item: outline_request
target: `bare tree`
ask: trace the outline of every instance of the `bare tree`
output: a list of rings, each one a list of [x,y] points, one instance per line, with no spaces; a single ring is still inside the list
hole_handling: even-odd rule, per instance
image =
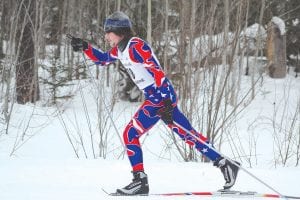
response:
[[[35,1],[31,0],[19,0],[19,4],[21,12],[20,11],[21,16],[18,22],[19,22],[18,31],[18,35],[17,39],[20,41],[20,45],[19,49],[20,51],[18,59],[18,63],[16,67],[16,88],[17,102],[21,104],[26,104],[24,103],[31,102],[33,103],[40,99],[39,92],[39,86],[37,76],[37,72],[36,68],[39,67],[34,65],[35,51],[34,40],[35,18]]]
[[[7,10],[8,10],[6,7],[5,1],[3,0],[1,4],[0,2],[0,27],[1,25],[0,32],[0,59],[4,58],[3,43],[5,32],[5,26],[6,28],[5,22],[5,18],[7,14]]]
[[[167,66],[169,65],[168,60],[169,43],[169,4],[168,0],[165,0],[165,4],[164,6],[165,10],[164,25],[165,42],[164,50],[163,55],[163,66],[166,74],[168,75],[169,69],[171,67]]]

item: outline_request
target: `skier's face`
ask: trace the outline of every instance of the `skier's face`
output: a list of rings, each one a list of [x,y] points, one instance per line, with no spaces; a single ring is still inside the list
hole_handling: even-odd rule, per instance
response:
[[[113,32],[109,32],[105,34],[105,39],[110,45],[112,47],[116,46],[123,38],[124,37],[120,36],[117,35]]]

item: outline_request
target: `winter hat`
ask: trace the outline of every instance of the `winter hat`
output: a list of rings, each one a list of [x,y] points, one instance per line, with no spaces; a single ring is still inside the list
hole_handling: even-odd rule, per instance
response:
[[[121,29],[126,28],[131,29],[132,27],[131,21],[130,20],[128,16],[122,12],[120,11],[116,11],[118,12],[115,12],[106,18],[105,22],[104,23],[104,31],[107,32],[113,32],[118,31]]]

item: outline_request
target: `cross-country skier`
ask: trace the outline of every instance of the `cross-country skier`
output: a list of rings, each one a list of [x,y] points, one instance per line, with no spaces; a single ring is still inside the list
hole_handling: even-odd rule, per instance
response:
[[[234,185],[239,169],[235,164],[219,155],[209,144],[209,141],[202,134],[197,132],[177,106],[177,97],[172,85],[165,75],[163,70],[152,49],[145,41],[140,38],[133,36],[132,24],[128,16],[122,12],[116,12],[106,18],[104,25],[105,37],[106,41],[110,44],[111,48],[108,52],[104,52],[91,46],[92,45],[79,38],[72,38],[71,43],[74,51],[83,51],[91,60],[97,64],[105,65],[113,62],[117,60],[121,61],[133,81],[144,94],[145,100],[125,128],[123,133],[123,137],[127,150],[127,154],[132,167],[133,179],[131,183],[123,188],[117,190],[116,192],[123,195],[147,195],[149,192],[149,187],[147,175],[144,170],[142,149],[139,140],[139,138],[156,124],[161,119],[166,124],[186,142],[194,147],[212,161],[214,166],[220,168],[225,180],[224,189],[229,189]],[[206,144],[200,142],[193,137],[185,130],[188,130],[203,141],[206,141]],[[184,130],[173,123],[174,121],[184,127]]]

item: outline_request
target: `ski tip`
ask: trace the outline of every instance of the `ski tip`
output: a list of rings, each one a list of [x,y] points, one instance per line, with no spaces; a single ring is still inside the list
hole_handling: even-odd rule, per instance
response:
[[[288,199],[300,199],[300,196],[295,196],[283,195],[282,199],[283,198]]]
[[[104,188],[101,188],[101,189],[105,194],[110,195],[109,191],[108,193]]]

